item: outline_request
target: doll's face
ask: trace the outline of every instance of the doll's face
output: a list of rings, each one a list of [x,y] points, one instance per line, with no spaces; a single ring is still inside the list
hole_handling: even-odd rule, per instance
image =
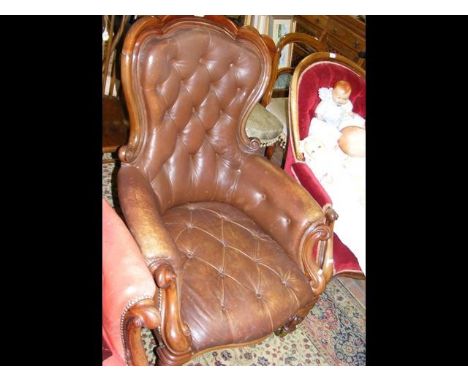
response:
[[[339,106],[341,106],[345,104],[349,99],[350,94],[351,92],[344,89],[341,87],[337,86],[333,89],[332,94],[332,98],[335,103]]]

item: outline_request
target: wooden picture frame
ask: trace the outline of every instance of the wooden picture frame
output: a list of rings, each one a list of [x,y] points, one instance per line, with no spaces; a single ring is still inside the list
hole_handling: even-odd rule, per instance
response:
[[[293,16],[270,16],[269,25],[269,33],[276,45],[281,37],[288,33],[294,32],[294,25]],[[287,45],[283,50],[281,57],[278,64],[278,68],[286,67],[290,67],[291,65],[292,52],[291,45]]]

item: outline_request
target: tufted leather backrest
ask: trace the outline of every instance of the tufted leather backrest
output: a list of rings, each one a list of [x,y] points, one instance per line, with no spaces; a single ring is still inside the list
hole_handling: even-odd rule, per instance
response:
[[[233,184],[237,181],[239,169],[247,159],[249,153],[255,145],[250,146],[244,131],[245,118],[263,93],[271,68],[267,47],[259,34],[248,28],[239,29],[227,23],[222,26],[212,20],[192,17],[162,19],[144,18],[135,24],[126,40],[123,52],[123,79],[133,132],[129,145],[123,152],[124,159],[140,169],[148,178],[156,195],[161,213],[175,205],[190,202],[213,200],[225,201]]]

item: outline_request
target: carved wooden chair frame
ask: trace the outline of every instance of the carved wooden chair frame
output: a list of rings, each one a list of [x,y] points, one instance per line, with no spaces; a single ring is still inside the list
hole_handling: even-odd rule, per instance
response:
[[[130,303],[121,320],[121,332],[125,350],[126,362],[130,365],[149,365],[141,337],[141,329],[145,327],[153,331],[159,343],[157,350],[157,364],[171,365],[184,363],[203,352],[213,350],[212,347],[194,355],[191,350],[192,341],[188,327],[181,318],[180,305],[175,271],[171,265],[162,258],[147,259],[147,265],[155,281],[157,287],[155,296]],[[332,246],[333,218],[333,210],[329,209],[325,215],[326,222],[312,224],[303,235],[300,245],[304,268],[311,279],[311,289],[318,298],[331,278],[333,271],[333,250]],[[132,68],[136,58],[135,48],[137,39],[155,27],[160,28],[178,18],[184,18],[184,16],[145,17],[137,21],[126,37],[122,52],[122,82],[131,85]],[[127,102],[130,120],[130,135],[128,145],[121,147],[119,151],[119,157],[122,162],[132,162],[141,147],[142,134],[144,134],[143,121],[139,120],[138,101],[127,86],[123,88]],[[260,36],[266,45],[259,46],[259,33],[253,28],[248,26],[239,28],[228,19],[218,16],[205,16],[204,19],[218,24],[238,38],[248,39],[258,45],[262,51],[274,51],[274,44],[269,36]],[[300,312],[281,328],[274,332],[278,335],[284,335],[294,330],[297,324],[301,322],[311,307],[307,307],[307,311]],[[259,146],[258,139],[246,137],[245,129],[240,128],[240,138],[249,152],[255,152]],[[268,85],[269,93],[261,89],[265,95],[264,100],[271,96],[271,90],[274,84],[274,79],[272,75]],[[278,45],[277,52],[287,43],[291,43],[294,38],[290,37],[282,40],[282,45]],[[317,251],[320,264],[316,263],[308,254]],[[273,68],[276,72],[278,53],[273,60]],[[306,35],[308,40],[320,45],[314,38]],[[248,343],[257,343],[267,338],[265,337]],[[243,117],[242,126],[246,121],[246,116]],[[190,22],[197,23],[192,16]],[[232,346],[241,346],[247,344],[237,344]]]

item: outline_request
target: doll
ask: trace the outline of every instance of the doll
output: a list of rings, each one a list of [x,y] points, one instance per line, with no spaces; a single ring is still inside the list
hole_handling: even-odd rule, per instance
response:
[[[361,127],[357,126],[348,126],[341,129],[341,134],[337,142],[342,152],[346,154],[351,157],[365,157],[365,129]]]
[[[315,111],[316,118],[338,129],[344,117],[351,115],[353,106],[349,98],[351,91],[351,87],[348,81],[341,80],[336,83],[333,88],[319,88],[319,97],[321,100]]]
[[[338,163],[338,167],[342,167],[343,161],[349,156],[364,156],[365,148],[365,119],[357,114],[352,112],[353,106],[349,99],[351,92],[351,86],[348,81],[341,80],[336,82],[333,88],[319,88],[319,96],[321,101],[317,107],[309,128],[309,135],[300,144],[301,151],[304,153],[301,159],[305,158],[307,162],[314,162],[315,166],[314,170],[320,179],[322,175],[329,174],[334,172],[334,165]],[[364,134],[360,133],[364,130]]]
[[[347,81],[338,81],[333,88],[319,88],[319,96],[321,101],[317,107],[315,116],[312,120],[309,129],[309,135],[303,140],[299,142],[306,164],[310,167],[317,179],[333,201],[333,205],[340,217],[335,224],[335,232],[358,258],[361,268],[365,273],[365,144],[366,138],[365,119],[357,114],[352,112],[353,106],[349,98],[351,91],[351,87]]]

